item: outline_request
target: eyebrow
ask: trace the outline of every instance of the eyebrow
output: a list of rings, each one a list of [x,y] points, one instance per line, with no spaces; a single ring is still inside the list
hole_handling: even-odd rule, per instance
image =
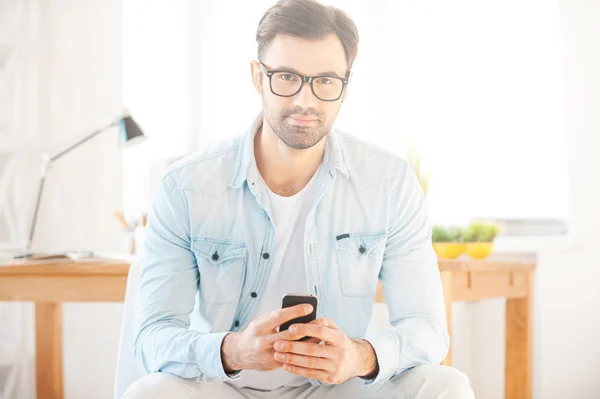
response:
[[[282,72],[289,72],[294,73],[300,75],[307,76],[309,75],[305,75],[294,68],[285,66],[283,66],[276,68],[272,68],[271,71]],[[341,79],[346,79],[347,77],[341,75],[334,71],[330,70],[328,71],[320,72],[320,73],[310,76],[326,76],[337,77]]]

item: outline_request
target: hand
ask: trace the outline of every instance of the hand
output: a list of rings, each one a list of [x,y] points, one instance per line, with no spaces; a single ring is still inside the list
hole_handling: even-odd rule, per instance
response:
[[[281,363],[275,360],[273,345],[275,341],[292,339],[288,330],[277,333],[276,328],[286,322],[310,314],[312,310],[312,305],[297,305],[295,306],[266,313],[250,323],[244,331],[227,334],[223,340],[221,350],[222,360],[224,369],[228,373],[244,369],[252,369],[262,371],[267,371],[281,368]]]
[[[290,326],[290,340],[277,340],[274,344],[275,353],[274,358],[283,364],[283,368],[287,371],[298,375],[317,380],[330,384],[339,384],[355,376],[374,378],[378,371],[378,367],[376,355],[370,343],[361,339],[355,340],[348,338],[330,318],[318,319],[315,324],[297,324]],[[324,342],[325,345],[313,342],[294,342],[293,340],[305,336],[309,336]]]

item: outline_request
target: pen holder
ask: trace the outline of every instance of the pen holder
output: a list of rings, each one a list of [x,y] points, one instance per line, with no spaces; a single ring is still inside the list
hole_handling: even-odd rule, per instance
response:
[[[144,248],[145,234],[145,227],[140,225],[135,229],[134,234],[134,239],[136,251],[135,254],[140,256]]]
[[[140,255],[143,248],[144,239],[145,235],[145,227],[139,226],[133,231],[125,231],[123,237],[122,249],[126,254],[131,255]]]
[[[130,255],[135,255],[136,253],[137,248],[136,241],[136,235],[134,231],[125,231],[123,237],[122,246],[122,250],[125,254]]]

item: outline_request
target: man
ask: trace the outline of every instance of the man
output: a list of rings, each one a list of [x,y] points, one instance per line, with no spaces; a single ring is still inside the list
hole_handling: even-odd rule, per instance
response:
[[[125,398],[421,398],[458,399],[474,397],[466,377],[452,368],[440,366],[449,345],[441,284],[431,240],[423,193],[409,163],[332,127],[347,95],[351,66],[357,54],[358,32],[352,20],[342,11],[310,0],[282,0],[266,12],[257,27],[258,59],[250,64],[254,87],[262,97],[263,111],[244,135],[183,159],[168,169],[149,216],[141,281],[141,324],[134,349],[139,363],[148,374],[129,388]],[[307,293],[318,297],[317,320],[309,324],[298,324],[278,333],[280,324],[311,312],[304,304],[281,310],[281,298],[287,293]],[[381,332],[368,330],[378,279],[383,287],[393,329]]]

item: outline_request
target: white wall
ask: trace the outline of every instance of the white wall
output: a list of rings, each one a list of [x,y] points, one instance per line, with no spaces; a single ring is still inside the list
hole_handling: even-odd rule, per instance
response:
[[[192,137],[192,94],[193,90],[192,77],[194,68],[192,46],[193,35],[192,8],[194,0],[182,0],[170,2],[163,0],[121,0],[123,12],[122,43],[123,102],[149,138],[146,142],[127,151],[123,158],[123,205],[126,213],[135,216],[149,209],[156,183],[162,174],[160,169],[166,166],[159,161],[166,158],[183,156],[190,152]]]
[[[576,242],[581,242],[583,246],[561,254],[540,253],[540,266],[537,276],[539,322],[536,336],[539,340],[537,387],[537,398],[554,399],[569,397],[576,398],[597,398],[600,391],[600,311],[600,247],[597,241],[597,230],[600,223],[600,159],[598,155],[600,151],[600,2],[593,0],[561,0],[565,64],[566,102],[566,129],[568,141],[571,202],[571,231]]]
[[[566,93],[566,127],[570,188],[570,232],[573,244],[569,250],[544,249],[539,253],[535,284],[534,351],[534,399],[562,399],[566,398],[589,399],[598,398],[600,390],[600,305],[600,247],[597,242],[597,229],[600,224],[600,143],[600,2],[593,0],[561,0],[561,10],[565,89]],[[477,397],[488,399],[503,399],[504,347],[504,300],[496,300],[465,305],[471,309],[472,328],[470,334],[472,341],[469,371]]]

